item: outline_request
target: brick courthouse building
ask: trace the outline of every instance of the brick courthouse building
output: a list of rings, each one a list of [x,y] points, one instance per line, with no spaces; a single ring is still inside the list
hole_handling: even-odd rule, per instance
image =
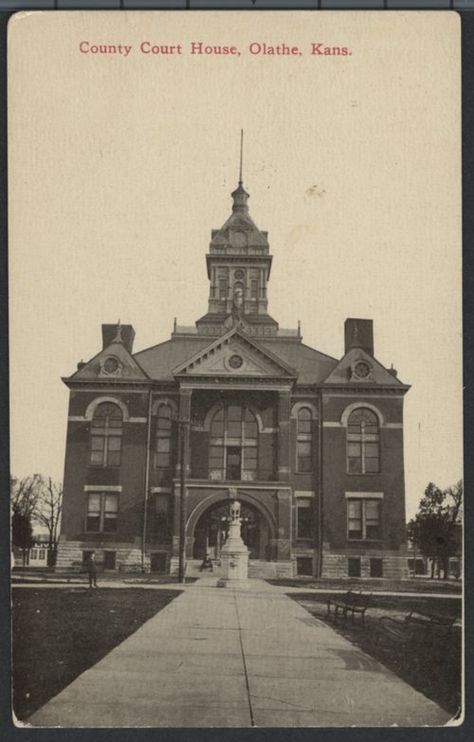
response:
[[[129,325],[102,325],[102,350],[64,381],[70,390],[64,486],[64,506],[57,569],[78,567],[92,549],[105,569],[176,572],[179,552],[180,474],[184,471],[186,487],[186,559],[201,561],[207,553],[218,559],[225,535],[229,496],[240,499],[244,517],[243,536],[250,550],[251,574],[265,576],[320,575],[325,576],[400,577],[406,572],[403,441],[403,398],[409,387],[399,381],[393,369],[387,370],[374,357],[372,320],[347,318],[344,329],[345,353],[339,360],[304,345],[299,330],[283,330],[268,313],[267,289],[272,261],[266,232],[259,230],[249,215],[246,192],[241,181],[232,195],[232,213],[221,229],[213,230],[206,260],[209,285],[208,311],[191,327],[174,326],[170,339],[146,350],[133,353],[134,329]]]

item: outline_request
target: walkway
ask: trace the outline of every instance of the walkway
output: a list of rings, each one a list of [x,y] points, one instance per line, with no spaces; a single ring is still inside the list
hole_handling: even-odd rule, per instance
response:
[[[216,589],[214,577],[209,576],[186,588],[180,596],[28,719],[29,724],[39,727],[288,727],[402,726],[443,725],[450,719],[447,713],[307,612],[282,591],[259,580],[252,580],[247,590]]]

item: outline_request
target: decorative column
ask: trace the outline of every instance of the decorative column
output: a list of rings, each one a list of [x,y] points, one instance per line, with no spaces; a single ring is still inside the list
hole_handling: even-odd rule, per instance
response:
[[[278,505],[278,534],[276,554],[277,561],[287,561],[291,559],[291,528],[292,524],[291,511],[291,494],[289,489],[281,490],[277,493]]]
[[[180,493],[179,508],[179,566],[178,570],[180,583],[185,581],[186,547],[187,496],[186,485],[186,480],[189,476],[190,472],[190,464],[189,466],[190,452],[189,442],[190,430],[191,398],[192,389],[180,389],[179,394],[179,416],[178,420],[179,448],[179,470],[180,484],[179,489]]]
[[[181,457],[184,449],[184,459],[185,475],[187,479],[190,475],[190,425],[191,407],[192,389],[179,389],[178,433],[178,444],[180,441],[180,436],[184,434],[184,446],[179,445],[178,450],[176,476],[179,477],[181,472]]]
[[[290,432],[290,390],[285,391],[280,391],[278,397],[278,480],[282,482],[288,482],[290,473],[290,442],[289,438]]]

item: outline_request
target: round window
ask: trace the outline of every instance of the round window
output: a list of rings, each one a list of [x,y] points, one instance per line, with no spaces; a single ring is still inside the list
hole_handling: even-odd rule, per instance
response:
[[[243,364],[243,360],[240,355],[234,354],[229,358],[229,364],[232,368],[236,369],[240,368]]]
[[[105,359],[103,366],[105,372],[110,374],[116,372],[119,366],[119,364],[118,360],[114,357],[109,357]]]
[[[356,375],[360,378],[365,378],[368,376],[370,372],[370,368],[368,364],[362,361],[355,364],[354,370]]]
[[[237,269],[234,274],[235,279],[240,280],[242,280],[244,277],[244,271],[240,269]]]

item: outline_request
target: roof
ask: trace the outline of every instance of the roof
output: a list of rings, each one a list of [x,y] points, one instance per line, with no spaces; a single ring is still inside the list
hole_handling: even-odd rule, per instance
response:
[[[292,339],[268,338],[264,339],[251,337],[251,341],[265,349],[297,372],[298,383],[307,384],[322,382],[337,365],[337,360]],[[208,347],[213,338],[207,336],[189,337],[173,336],[170,340],[135,354],[134,358],[151,378],[161,381],[174,381],[173,371],[196,354]]]

